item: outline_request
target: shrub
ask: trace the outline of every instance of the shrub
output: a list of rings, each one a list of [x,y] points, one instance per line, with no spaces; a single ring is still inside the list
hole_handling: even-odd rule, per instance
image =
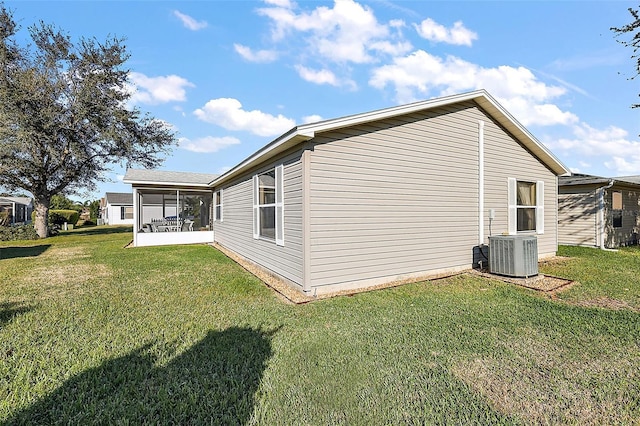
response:
[[[63,225],[65,222],[69,224],[75,225],[79,219],[79,215],[78,211],[74,210],[49,210],[49,223],[56,225]]]
[[[50,209],[48,215],[48,223],[50,227],[53,225],[62,225],[66,222],[69,224],[75,225],[78,221],[79,217],[79,213],[75,210],[62,210]],[[32,222],[35,223],[35,217],[36,213],[35,210],[32,214]]]
[[[39,238],[33,226],[31,225],[24,225],[20,226],[0,226],[0,241],[30,240],[35,240]]]

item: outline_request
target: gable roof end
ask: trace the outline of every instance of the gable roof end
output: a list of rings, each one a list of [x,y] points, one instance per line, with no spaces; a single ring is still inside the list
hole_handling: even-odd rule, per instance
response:
[[[297,126],[273,141],[224,174],[212,181],[210,185],[217,185],[280,153],[293,146],[313,138],[316,133],[334,130],[380,120],[411,113],[440,107],[466,101],[474,101],[488,114],[499,123],[518,140],[535,156],[557,175],[569,174],[570,170],[541,143],[485,90],[476,91],[454,95],[368,112]]]

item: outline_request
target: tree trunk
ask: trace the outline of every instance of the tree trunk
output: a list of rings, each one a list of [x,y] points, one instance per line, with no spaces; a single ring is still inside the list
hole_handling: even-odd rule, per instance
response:
[[[50,200],[46,197],[42,197],[42,199],[37,198],[34,200],[35,208],[35,219],[34,228],[36,232],[40,238],[46,238],[48,235],[48,215]]]

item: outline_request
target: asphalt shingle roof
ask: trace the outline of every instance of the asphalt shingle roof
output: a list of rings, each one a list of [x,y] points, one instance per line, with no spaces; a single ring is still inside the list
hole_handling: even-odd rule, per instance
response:
[[[116,205],[133,205],[133,193],[123,193],[107,192],[105,196],[106,200],[109,204]]]
[[[129,183],[133,182],[142,183],[146,182],[151,183],[163,183],[175,185],[187,185],[191,184],[200,185],[207,185],[220,175],[213,174],[198,173],[186,172],[164,171],[155,170],[134,169],[128,169],[124,177],[124,182]]]

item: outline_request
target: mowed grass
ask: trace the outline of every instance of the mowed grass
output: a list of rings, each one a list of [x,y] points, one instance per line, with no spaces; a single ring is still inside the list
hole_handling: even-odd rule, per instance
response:
[[[250,274],[209,245],[124,249],[132,237],[128,228],[92,228],[38,241],[0,243],[0,424],[321,424],[637,424],[640,420],[640,283],[640,250],[633,248],[614,253],[589,249],[561,248],[564,259],[544,265],[544,272],[577,280],[581,283],[552,297],[495,280],[466,275],[299,305],[287,304]]]

